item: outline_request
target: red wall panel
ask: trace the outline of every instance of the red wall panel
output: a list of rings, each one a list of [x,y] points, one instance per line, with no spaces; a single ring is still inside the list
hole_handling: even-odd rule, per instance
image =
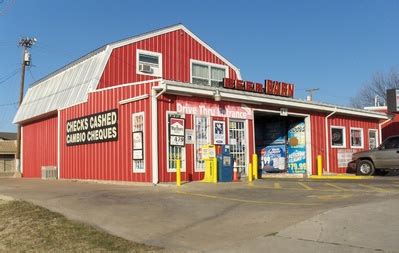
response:
[[[157,82],[145,84],[126,86],[94,92],[89,94],[88,102],[71,107],[61,111],[60,119],[61,145],[61,178],[74,179],[118,180],[127,181],[132,181],[151,182],[152,178],[152,168],[151,164],[152,154],[150,145],[152,136],[151,133],[151,103],[149,98],[121,105],[118,101],[145,94],[150,94],[152,85],[158,85]],[[112,109],[118,109],[118,140],[93,144],[87,144],[71,146],[66,146],[66,122],[68,120],[100,112],[111,110]],[[145,116],[145,134],[144,138],[145,146],[145,173],[133,173],[132,166],[132,134],[131,115],[137,112],[144,112]]]
[[[23,130],[22,149],[23,177],[33,178],[37,178],[41,177],[41,166],[57,166],[57,116],[52,117],[28,124],[22,126]]]
[[[330,166],[330,172],[345,173],[347,169],[343,167],[338,167],[338,148],[331,148],[331,137],[330,126],[341,126],[345,127],[346,134],[346,148],[341,149],[352,149],[353,152],[356,152],[369,149],[368,130],[371,129],[377,129],[378,131],[379,125],[379,121],[371,119],[351,117],[347,116],[335,115],[328,119],[329,148]],[[350,127],[357,128],[363,128],[363,148],[351,148],[350,141]]]
[[[99,89],[120,84],[130,83],[154,79],[155,77],[140,74],[136,74],[136,50],[139,49],[162,53],[163,64],[163,79],[181,81],[181,82],[190,83],[190,59],[198,60],[223,65],[228,65],[203,46],[189,35],[182,30],[178,30],[150,38],[114,49],[107,64],[98,86]],[[233,69],[229,67],[229,77],[236,79],[237,75]]]

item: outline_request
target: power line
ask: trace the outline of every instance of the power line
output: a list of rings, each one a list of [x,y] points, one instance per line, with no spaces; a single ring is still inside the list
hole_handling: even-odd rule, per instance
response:
[[[1,84],[7,81],[16,75],[17,75],[20,69],[21,68],[17,68],[15,71],[1,78],[0,79],[0,84]]]
[[[36,79],[33,74],[31,70],[31,68],[28,68],[29,73],[34,82],[36,81]]]
[[[0,104],[0,107],[10,106],[18,104],[18,102],[12,102],[14,103],[10,103]]]

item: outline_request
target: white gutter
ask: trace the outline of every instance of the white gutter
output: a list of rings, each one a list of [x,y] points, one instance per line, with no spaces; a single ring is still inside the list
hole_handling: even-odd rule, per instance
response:
[[[158,184],[159,180],[158,159],[158,119],[157,100],[159,96],[163,94],[166,90],[166,84],[161,81],[161,86],[156,86],[152,87],[151,92],[151,120],[152,124],[151,128],[152,144],[152,182],[154,185]],[[160,91],[159,93],[157,92]]]
[[[379,124],[379,146],[382,142],[382,125],[383,125],[392,120],[393,118],[394,117],[390,117],[390,118],[386,120]]]
[[[148,94],[144,94],[144,95],[137,96],[135,97],[122,100],[119,101],[119,104],[122,105],[129,103],[134,102],[145,99],[146,99],[150,96]]]
[[[335,110],[329,114],[325,117],[325,123],[326,145],[326,164],[327,172],[330,172],[330,167],[329,150],[330,146],[329,143],[329,139],[328,132],[329,134],[328,122],[328,118],[329,118],[335,114],[337,112],[335,108]],[[346,138],[346,133],[345,136]]]

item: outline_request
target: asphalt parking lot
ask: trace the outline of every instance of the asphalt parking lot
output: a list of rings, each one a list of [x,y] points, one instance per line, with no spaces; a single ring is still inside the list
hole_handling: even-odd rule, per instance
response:
[[[294,244],[299,242],[304,247],[302,252],[313,250],[334,250],[345,251],[345,249],[390,250],[399,248],[397,241],[384,234],[388,225],[384,220],[373,219],[374,227],[377,234],[375,239],[363,238],[358,231],[351,233],[359,236],[355,242],[347,242],[340,238],[329,240],[343,233],[335,233],[322,241],[310,238],[305,241],[292,235],[286,237],[278,236],[298,225],[320,216],[326,219],[337,216],[337,220],[332,224],[339,224],[341,220],[347,232],[351,230],[350,222],[357,222],[353,229],[363,231],[362,222],[370,222],[366,219],[356,220],[364,215],[375,216],[375,212],[392,209],[394,204],[398,203],[399,177],[377,177],[369,180],[338,180],[268,179],[237,183],[220,183],[216,184],[195,182],[178,187],[172,184],[165,184],[157,186],[129,184],[123,185],[89,183],[63,180],[57,181],[47,181],[27,179],[0,179],[0,194],[30,201],[65,215],[69,218],[89,223],[102,228],[113,234],[138,242],[164,247],[171,250],[194,251],[255,251],[262,251],[258,246],[267,242],[278,244],[275,248],[286,245],[286,240],[295,240]],[[302,236],[311,235],[314,228],[306,229]],[[358,215],[356,210],[348,209],[353,207],[362,210],[362,215]],[[322,234],[327,235],[329,230],[324,229]],[[399,224],[391,222],[392,227]],[[380,208],[367,207],[373,205]],[[399,235],[399,231],[395,234],[395,238]],[[296,246],[297,251],[302,246]],[[385,225],[379,228],[380,223]]]

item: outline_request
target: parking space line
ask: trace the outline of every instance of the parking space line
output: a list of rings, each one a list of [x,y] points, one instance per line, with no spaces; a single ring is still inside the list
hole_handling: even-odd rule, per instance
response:
[[[358,185],[363,187],[366,188],[370,189],[376,192],[390,192],[390,191],[385,189],[369,185],[364,184],[360,184],[360,182]]]
[[[281,183],[275,182],[274,184],[274,188],[277,189],[281,189],[282,188],[280,184]]]
[[[303,187],[307,190],[315,190],[313,188],[303,183],[299,182],[296,183],[300,185]]]
[[[191,193],[179,191],[176,191],[176,193],[186,195],[201,197],[205,198],[216,199],[232,201],[237,202],[255,204],[276,204],[280,205],[301,206],[310,206],[321,205],[321,203],[309,203],[289,202],[267,201],[255,200],[240,199],[236,198],[226,197],[221,196],[204,194],[196,193]]]
[[[336,189],[343,191],[348,191],[348,189],[346,189],[337,185],[330,183],[326,183],[326,185],[330,186]]]

